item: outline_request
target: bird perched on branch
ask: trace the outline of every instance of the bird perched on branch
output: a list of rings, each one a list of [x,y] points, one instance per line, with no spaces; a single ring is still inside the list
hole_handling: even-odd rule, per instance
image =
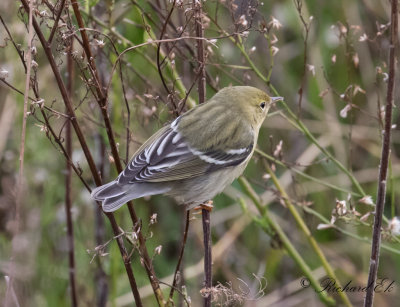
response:
[[[197,106],[175,119],[172,123],[163,127],[147,140],[137,151],[123,172],[113,181],[94,189],[91,194],[92,198],[102,202],[102,207],[105,212],[115,211],[128,201],[145,196],[160,194],[165,194],[174,197],[179,203],[188,205],[189,209],[204,203],[211,199],[229,185],[244,171],[255,149],[260,127],[273,103],[283,98],[281,97],[271,97],[264,92],[256,88],[248,86],[235,86],[225,88],[221,90],[205,103]]]

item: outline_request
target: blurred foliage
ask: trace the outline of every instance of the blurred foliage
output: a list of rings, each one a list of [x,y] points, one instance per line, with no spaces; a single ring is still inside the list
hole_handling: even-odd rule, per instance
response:
[[[278,161],[270,160],[274,172],[314,236],[343,285],[350,280],[356,285],[365,285],[369,262],[372,216],[359,220],[374,207],[358,202],[364,195],[376,195],[382,124],[382,110],[385,100],[387,72],[389,2],[304,0],[300,11],[296,7],[297,1],[226,1],[203,1],[207,60],[207,98],[225,86],[243,84],[255,86],[274,94],[275,89],[321,145],[354,176],[366,193],[362,196],[347,175],[309,139],[282,105],[277,105],[265,122],[259,136],[258,148]],[[117,56],[127,48],[160,38],[166,18],[175,2],[170,24],[166,25],[163,38],[195,36],[191,5],[189,1],[80,1],[91,44],[103,85],[110,83],[108,107],[121,157],[126,164],[127,128],[131,136],[128,157],[155,131],[175,117],[176,110],[187,109],[197,100],[196,83],[197,66],[195,40],[187,39],[161,45],[161,69],[170,93],[166,92],[157,69],[157,46],[153,43],[127,52],[121,58],[122,68],[110,75]],[[50,143],[37,105],[31,103],[26,136],[24,200],[21,205],[21,230],[16,238],[17,294],[22,306],[70,306],[64,199],[65,160],[54,141]],[[225,193],[215,197],[212,217],[214,252],[214,280],[239,293],[241,287],[249,290],[244,302],[232,304],[254,306],[291,306],[321,304],[313,289],[302,289],[300,282],[303,272],[287,254],[278,236],[265,224],[254,222],[249,216],[259,216],[254,206],[236,181]],[[113,240],[105,247],[103,256],[95,255],[96,233],[100,231],[103,244],[112,238],[110,224],[96,220],[97,207],[80,180],[74,175],[72,188],[77,290],[80,305],[95,306],[100,290],[96,279],[103,270],[108,286],[109,306],[123,306],[132,304],[129,284],[117,246]],[[0,270],[2,275],[8,274],[14,223],[15,184],[18,173],[23,97],[1,81],[0,89],[0,158]],[[181,243],[185,213],[183,207],[163,195],[135,201],[135,208],[141,220],[150,256],[158,245],[162,245],[161,255],[154,255],[153,262],[157,276],[171,284]],[[82,49],[75,39],[73,50],[75,66],[73,99],[79,123],[106,181],[115,178],[116,174],[99,108],[84,77],[89,75]],[[317,256],[298,227],[265,169],[261,155],[256,154],[244,174],[272,216],[283,229],[294,246],[319,280],[326,275]],[[390,174],[385,211],[384,244],[381,254],[379,277],[394,280],[400,273],[400,251],[393,218],[399,214],[399,131],[394,127]],[[65,113],[60,93],[39,41],[35,38],[37,67],[34,71],[40,95],[45,101],[51,125],[63,136],[65,118],[51,111]],[[200,306],[202,281],[202,237],[200,216],[194,213],[184,258],[186,288],[194,306]],[[4,28],[0,24],[0,77],[23,92],[25,75],[21,61]],[[21,50],[26,50],[26,16],[15,1],[6,0],[0,3],[0,14]],[[72,11],[68,6],[52,46],[59,68],[66,78],[66,57],[69,35],[79,36]],[[146,306],[156,306],[146,274],[140,263],[138,254],[134,251],[132,258],[134,273]],[[54,16],[46,1],[41,1],[35,14],[46,37],[51,33]],[[94,184],[78,141],[73,138],[73,162],[82,169],[82,176],[90,185]],[[376,306],[393,306],[399,297],[398,284],[395,291],[376,295]],[[125,231],[132,231],[132,223],[124,207],[115,214],[119,224]],[[364,292],[347,293],[354,306],[362,305]],[[335,227],[324,229],[318,214],[329,220],[336,216]],[[346,200],[346,214],[338,214],[337,200]],[[0,278],[0,298],[5,296],[6,282]],[[393,123],[398,124],[400,116],[395,108]],[[150,226],[150,218],[155,212],[158,222]],[[215,305],[230,305],[225,297]],[[238,203],[238,197],[245,199],[244,210]],[[304,40],[307,33],[300,16],[309,27],[308,38]],[[73,29],[66,22],[71,17]],[[124,96],[129,106],[129,118]]]

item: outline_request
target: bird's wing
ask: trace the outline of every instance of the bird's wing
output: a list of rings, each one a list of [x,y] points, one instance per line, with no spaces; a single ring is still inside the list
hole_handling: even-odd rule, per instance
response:
[[[222,148],[228,148],[221,141],[217,144],[213,144],[206,149],[200,149],[190,145],[190,140],[186,140],[176,129],[176,123],[178,120],[160,130],[142,145],[125,169],[119,176],[117,180],[120,184],[143,182],[164,182],[185,179],[195,177],[227,167],[237,165],[245,161],[252,154],[254,143],[254,138],[250,133],[244,141],[232,148],[223,150]]]

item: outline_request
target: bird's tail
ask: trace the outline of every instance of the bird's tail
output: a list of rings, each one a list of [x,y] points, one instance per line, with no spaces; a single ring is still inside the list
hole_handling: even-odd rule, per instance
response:
[[[135,199],[145,196],[160,194],[167,192],[170,189],[157,184],[147,183],[138,183],[126,185],[127,184],[119,184],[116,180],[109,183],[98,187],[92,190],[91,197],[96,200],[102,202],[103,211],[108,212],[112,212],[118,209],[123,205],[129,201]]]

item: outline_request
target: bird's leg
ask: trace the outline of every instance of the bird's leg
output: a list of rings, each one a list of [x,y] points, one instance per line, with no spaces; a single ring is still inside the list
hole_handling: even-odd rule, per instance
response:
[[[213,210],[213,201],[211,200],[208,201],[194,208],[194,210],[202,210],[202,209],[206,210],[210,212]]]

